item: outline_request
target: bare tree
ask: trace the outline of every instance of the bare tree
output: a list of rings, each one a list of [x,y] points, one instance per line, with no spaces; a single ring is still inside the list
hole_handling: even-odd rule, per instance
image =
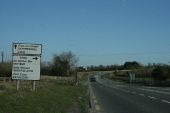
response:
[[[52,63],[51,70],[52,74],[62,76],[68,76],[68,73],[71,71],[73,71],[77,68],[75,68],[78,61],[78,59],[75,54],[74,54],[70,51],[68,52],[64,52],[58,55],[57,54],[55,55],[54,56]]]
[[[70,51],[68,52],[64,52],[61,54],[59,56],[62,62],[63,61],[64,61],[68,63],[68,68],[71,68],[69,69],[74,70],[77,64],[78,60],[78,59],[75,54],[74,54]]]

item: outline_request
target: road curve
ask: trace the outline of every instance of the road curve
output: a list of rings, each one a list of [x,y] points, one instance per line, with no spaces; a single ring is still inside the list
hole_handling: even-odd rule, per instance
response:
[[[146,87],[139,87],[120,84],[114,84],[114,83],[103,79],[97,78],[97,82],[92,82],[90,83],[94,94],[93,98],[95,110],[96,113],[170,113],[170,92],[166,91],[163,91],[159,89],[153,89]]]

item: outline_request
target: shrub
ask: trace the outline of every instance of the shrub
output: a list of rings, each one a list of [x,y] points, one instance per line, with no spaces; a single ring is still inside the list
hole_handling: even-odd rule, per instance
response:
[[[152,72],[152,75],[155,80],[164,81],[168,79],[169,78],[170,70],[168,66],[158,66],[154,68]]]
[[[7,77],[11,76],[12,72],[12,63],[10,62],[2,62],[4,63],[0,63],[0,76],[3,77]]]

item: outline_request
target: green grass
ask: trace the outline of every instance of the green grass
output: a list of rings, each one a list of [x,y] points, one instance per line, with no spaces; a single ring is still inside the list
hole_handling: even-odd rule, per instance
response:
[[[87,113],[88,109],[88,95],[86,86],[80,84],[76,86],[74,85],[57,85],[57,83],[53,80],[49,80],[51,81],[45,81],[37,82],[37,87],[36,91],[30,91],[30,86],[28,87],[22,86],[20,91],[16,91],[15,89],[15,85],[11,83],[1,84],[0,86],[4,89],[0,89],[0,113]]]

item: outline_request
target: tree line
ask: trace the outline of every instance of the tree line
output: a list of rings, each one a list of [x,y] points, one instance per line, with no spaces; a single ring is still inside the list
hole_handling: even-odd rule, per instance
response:
[[[78,70],[81,71],[105,71],[120,70],[124,70],[137,69],[141,69],[145,67],[146,66],[144,66],[141,64],[135,61],[130,61],[126,62],[122,65],[108,65],[104,66],[104,65],[95,66],[91,65],[92,66],[82,67],[83,66],[78,67]]]
[[[63,52],[59,54],[55,54],[53,57],[52,61],[48,62],[41,62],[41,75],[56,76],[70,76],[74,74],[75,74],[75,72],[95,71],[105,71],[124,70],[140,70],[144,69],[148,71],[152,74],[150,75],[156,80],[164,81],[170,78],[170,66],[165,64],[158,64],[152,63],[154,64],[143,65],[140,63],[136,61],[128,61],[126,62],[122,65],[109,65],[103,66],[105,65],[93,66],[94,65],[85,67],[79,66],[77,65],[78,61],[79,60],[75,54],[70,51],[67,52]],[[0,65],[0,76],[3,77],[10,77],[12,74],[12,62],[1,62]]]
[[[135,73],[137,73],[135,74],[141,77],[150,77],[157,81],[165,81],[169,79],[170,79],[170,66],[166,64],[158,64],[152,63],[154,64],[149,63],[148,65],[143,65],[140,63],[136,61],[128,61],[126,62],[122,65],[108,65],[104,66],[104,65],[95,66],[91,65],[93,66],[81,67],[83,66],[79,67],[78,66],[78,71],[82,72],[89,71],[109,71],[126,70],[130,70]],[[122,76],[124,76],[123,74]],[[127,74],[128,76],[128,73]]]

